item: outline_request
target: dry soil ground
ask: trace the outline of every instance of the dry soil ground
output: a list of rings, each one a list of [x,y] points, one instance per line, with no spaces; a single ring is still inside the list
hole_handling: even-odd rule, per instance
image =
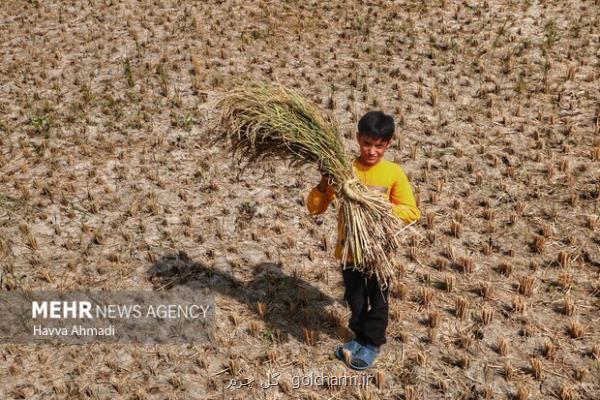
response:
[[[600,399],[600,210],[600,3],[596,1],[344,1],[70,1],[4,0],[0,9],[0,267],[2,290],[53,288],[157,289],[177,285],[209,285],[218,296],[218,324],[214,343],[156,346],[121,344],[66,346],[5,344],[0,347],[0,398],[379,399]],[[320,176],[314,168],[295,170],[275,161],[242,171],[222,144],[210,145],[207,125],[214,97],[247,78],[280,82],[303,92],[339,121],[350,151],[356,151],[352,138],[357,120],[365,110],[382,109],[396,117],[398,138],[385,156],[400,163],[410,177],[424,215],[401,256],[400,284],[393,288],[389,340],[367,386],[308,385],[294,389],[293,376],[353,374],[331,355],[333,347],[348,336],[340,275],[331,253],[335,234],[335,210],[313,219],[305,212],[304,198]],[[270,371],[281,373],[280,384],[264,390],[258,385]],[[224,388],[232,377],[256,381],[242,389]]]

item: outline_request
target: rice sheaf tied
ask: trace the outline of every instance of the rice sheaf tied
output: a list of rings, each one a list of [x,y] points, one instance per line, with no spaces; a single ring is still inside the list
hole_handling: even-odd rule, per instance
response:
[[[344,246],[342,260],[347,260],[351,254],[355,268],[369,275],[375,275],[383,289],[395,280],[396,254],[400,246],[399,233],[404,231],[405,223],[393,213],[390,202],[380,194],[370,190],[354,176],[351,159],[346,152],[336,124],[331,118],[323,116],[314,104],[293,90],[278,84],[269,84],[261,82],[248,82],[224,94],[216,103],[218,114],[213,129],[226,136],[234,153],[240,155],[249,162],[269,158],[287,160],[293,167],[308,164],[316,165],[331,176],[330,182],[336,191],[336,196],[343,220]]]

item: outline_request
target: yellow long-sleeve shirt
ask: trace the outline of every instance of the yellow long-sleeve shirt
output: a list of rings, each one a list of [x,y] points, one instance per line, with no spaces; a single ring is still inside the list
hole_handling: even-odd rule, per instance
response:
[[[356,158],[353,163],[353,168],[355,176],[370,189],[382,193],[392,204],[392,210],[398,217],[408,223],[420,219],[421,214],[416,204],[410,183],[401,166],[393,162],[382,159],[373,166],[365,166]],[[326,211],[329,205],[335,197],[335,192],[332,186],[328,185],[324,194],[316,186],[310,191],[306,204],[310,214],[320,214]],[[335,257],[341,261],[343,253],[344,226],[342,214],[338,211],[338,235],[335,252]],[[349,253],[347,261],[352,261]]]

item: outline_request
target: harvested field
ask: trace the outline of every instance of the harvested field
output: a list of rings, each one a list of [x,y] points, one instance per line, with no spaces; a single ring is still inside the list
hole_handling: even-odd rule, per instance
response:
[[[0,399],[167,399],[599,399],[600,395],[600,1],[452,1],[302,2],[186,1],[69,1],[5,0],[0,11],[0,289],[166,289],[178,285],[209,288],[217,295],[217,325],[214,342],[189,345],[98,344],[79,346],[0,344]],[[304,199],[320,177],[315,167],[292,168],[272,161],[244,169],[207,130],[216,96],[245,79],[276,81],[300,91],[339,121],[348,150],[357,150],[354,135],[358,118],[369,109],[381,109],[396,118],[398,136],[385,157],[401,164],[410,178],[423,215],[401,256],[400,282],[393,288],[388,341],[367,385],[319,384],[307,377],[357,375],[334,357],[333,348],[349,336],[341,275],[332,256],[336,235],[336,211],[309,217]],[[280,374],[276,386],[261,388],[270,373]],[[243,388],[226,387],[232,378],[247,384]]]

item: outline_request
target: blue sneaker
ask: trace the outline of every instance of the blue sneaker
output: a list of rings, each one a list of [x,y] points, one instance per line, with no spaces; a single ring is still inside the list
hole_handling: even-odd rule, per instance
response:
[[[343,361],[345,361],[343,350],[346,350],[350,352],[351,356],[353,356],[363,347],[360,343],[355,340],[351,340],[343,345],[338,346],[335,351],[335,354],[337,358]]]
[[[362,346],[357,353],[353,355],[350,365],[351,368],[357,370],[364,370],[372,366],[375,360],[380,352],[380,348],[369,344],[365,345],[367,346]]]

